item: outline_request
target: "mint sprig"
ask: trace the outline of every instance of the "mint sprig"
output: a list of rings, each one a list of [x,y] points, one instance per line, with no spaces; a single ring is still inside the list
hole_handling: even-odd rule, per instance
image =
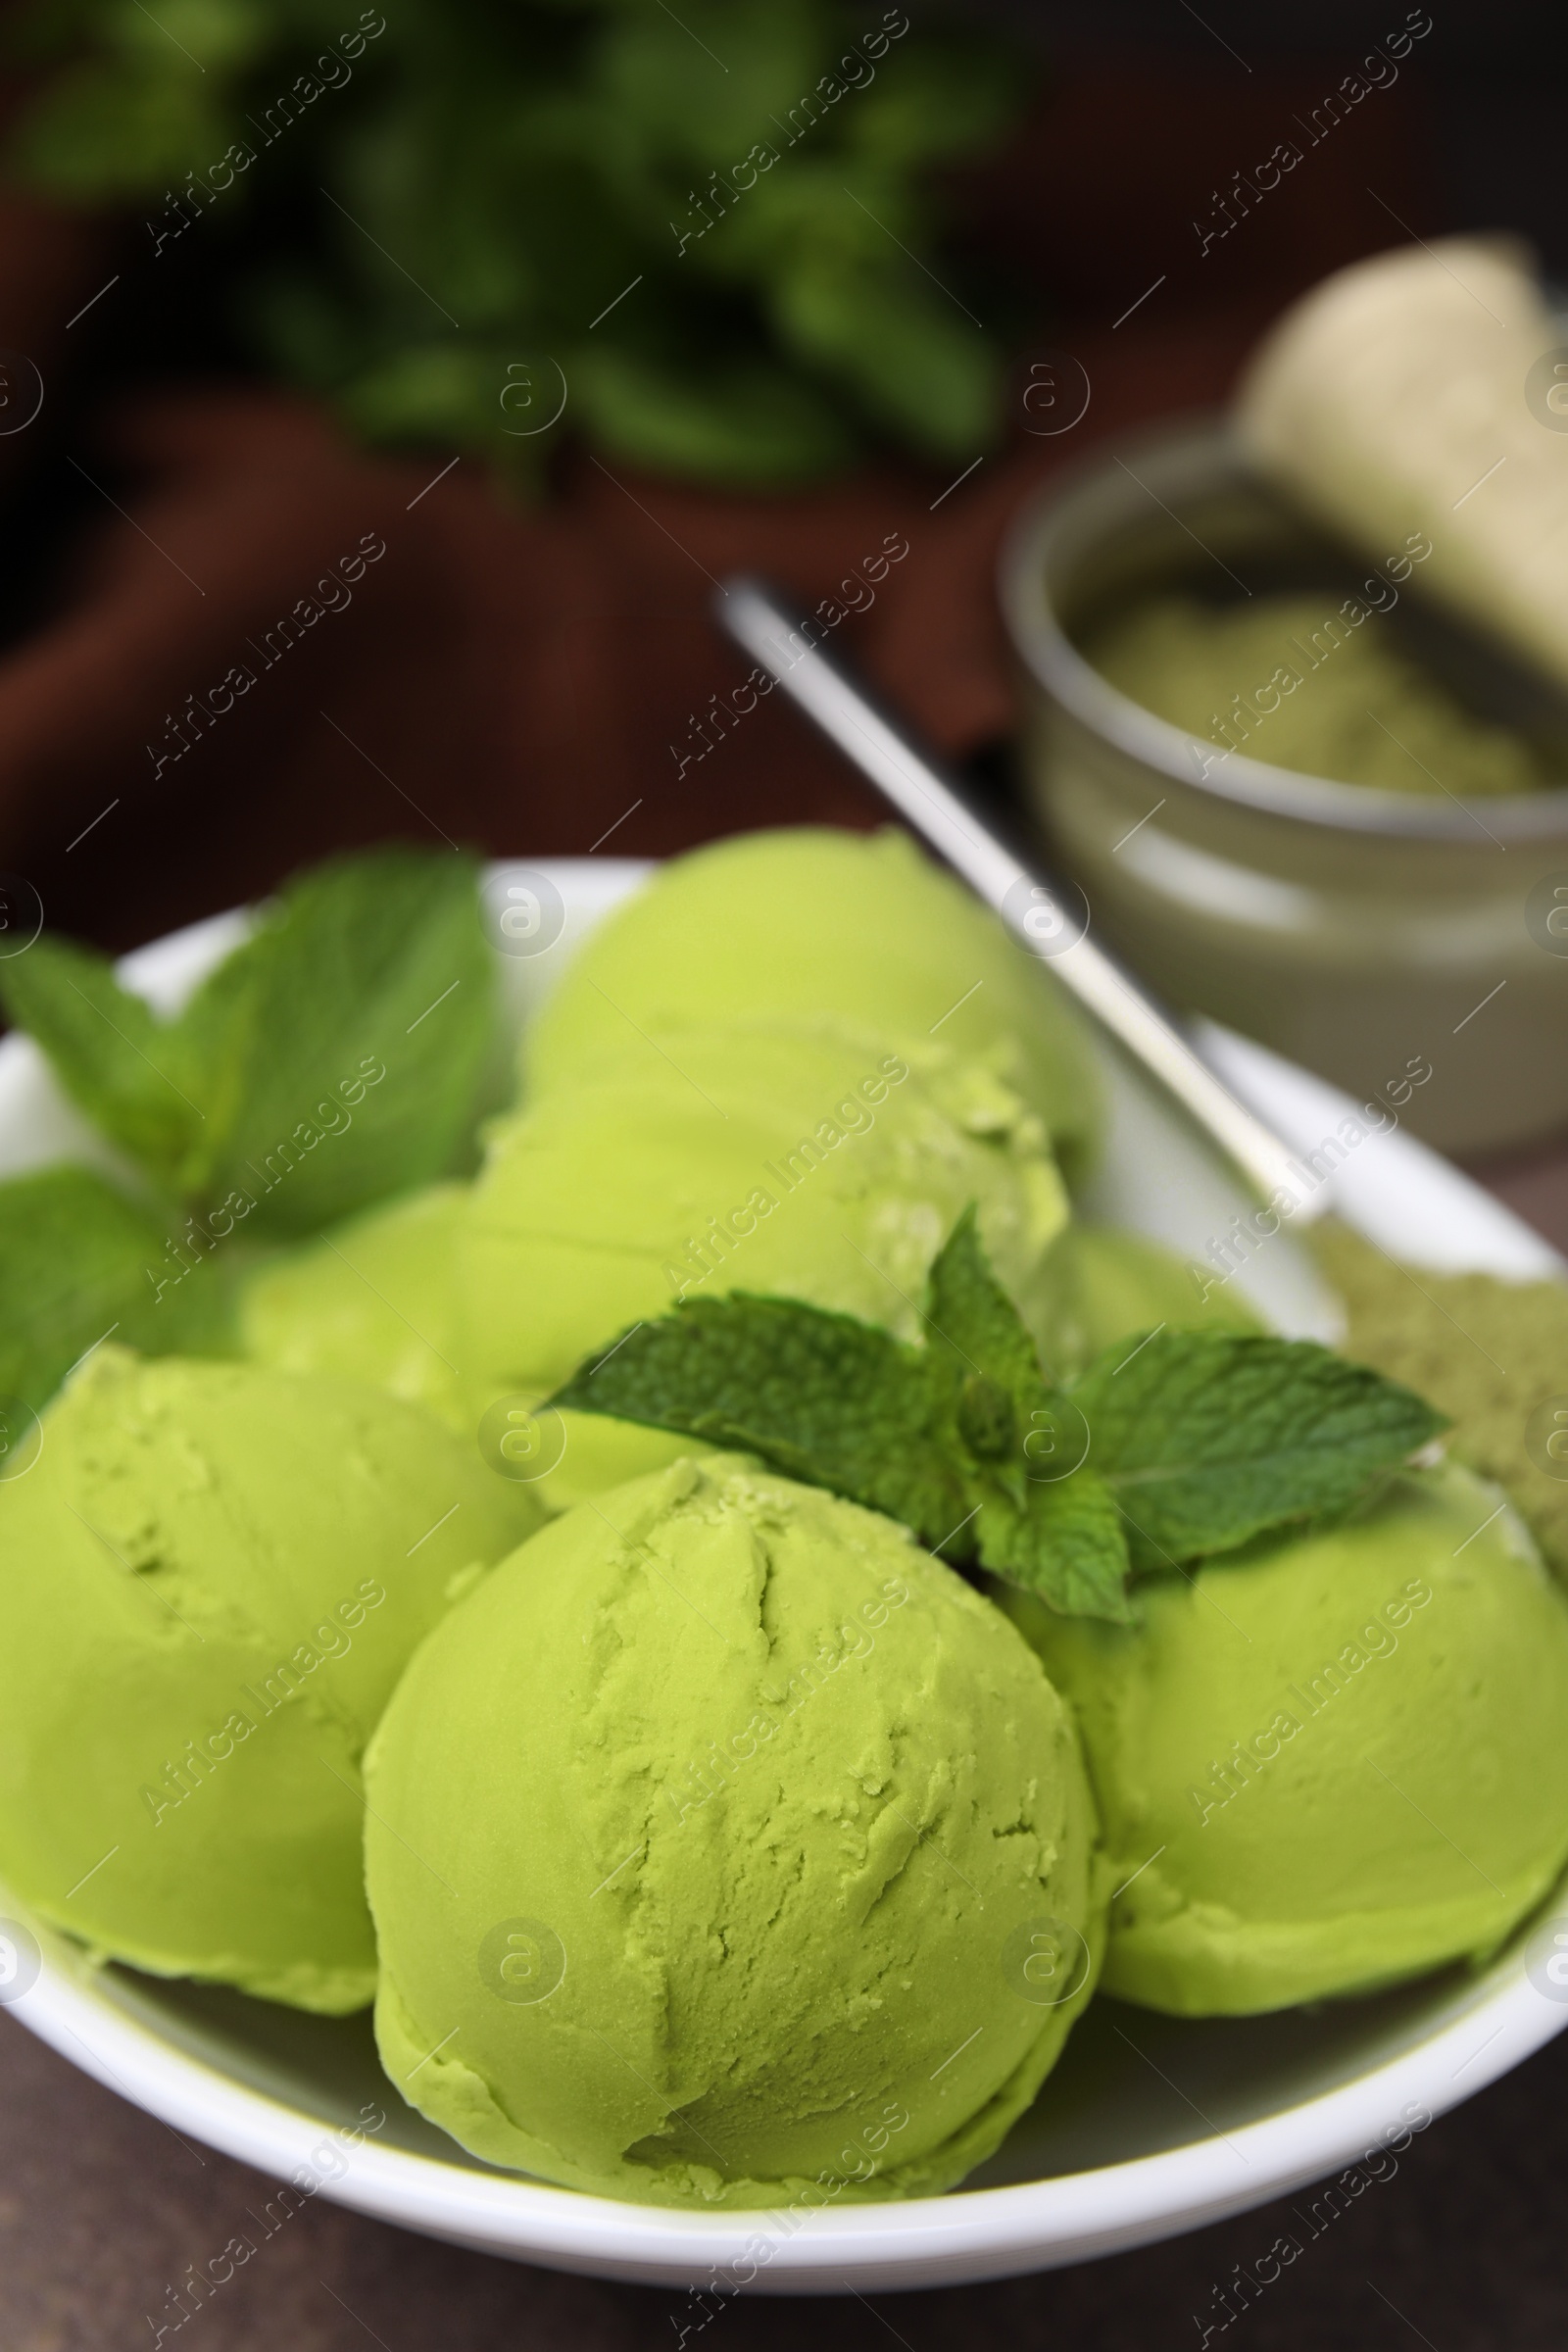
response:
[[[678,1304],[669,1315],[635,1327],[557,1391],[555,1404],[642,1422],[760,1455],[784,1472],[894,1516],[954,1562],[980,1564],[1065,1613],[1129,1621],[1128,1578],[1233,1552],[1258,1536],[1343,1508],[1447,1425],[1414,1394],[1309,1342],[1159,1332],[1105,1355],[1069,1391],[1049,1381],[1027,1329],[989,1265],[970,1206],[931,1267],[921,1344],[904,1343],[882,1328],[793,1299],[743,1293]]]
[[[0,968],[0,1004],[42,1048],[65,1091],[135,1168],[135,1197],[88,1169],[61,1164],[0,1184],[0,1399],[41,1406],[78,1356],[109,1335],[151,1353],[221,1353],[234,1344],[228,1307],[234,1275],[257,1247],[307,1234],[450,1169],[471,1144],[475,1102],[494,1032],[492,965],[480,923],[474,863],[467,857],[390,848],[328,862],[293,880],[258,916],[250,936],[205,978],[178,1013],[166,1017],[126,988],[101,954],[48,933]]]
[[[247,1237],[308,1234],[394,1193],[447,1173],[471,1131],[476,1088],[492,1037],[495,1002],[471,858],[394,848],[328,862],[294,880],[261,912],[251,936],[206,977],[177,1015],[162,1017],[119,982],[109,961],[96,952],[47,934],[0,969],[0,1000],[10,1020],[37,1040],[71,1098],[134,1161],[156,1191],[201,1215],[225,1202],[228,1225],[244,1220]]]

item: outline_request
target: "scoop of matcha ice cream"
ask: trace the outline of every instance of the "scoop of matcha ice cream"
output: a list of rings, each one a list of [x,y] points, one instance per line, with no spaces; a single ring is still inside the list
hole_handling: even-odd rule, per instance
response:
[[[341,2013],[372,1996],[376,1962],[361,1869],[361,1752],[411,1651],[462,1588],[537,1523],[537,1506],[420,1411],[365,1388],[236,1365],[165,1358],[147,1363],[108,1345],[99,1348],[44,1416],[42,1451],[26,1474],[0,1485],[0,1874],[16,1895],[91,1947],[156,1973],[220,1981],[309,2009]]]
[[[1184,2015],[1250,2013],[1372,1987],[1493,1948],[1550,1889],[1568,1853],[1568,1605],[1498,1492],[1466,1471],[1407,1473],[1343,1524],[1257,1548],[1247,1560],[1146,1583],[1136,1628],[1055,1618],[1021,1594],[1007,1604],[1077,1709],[1116,1881],[1104,1986],[1131,2001]]]
[[[1036,2092],[1091,1989],[1102,1913],[1092,1810],[1070,1715],[1004,1616],[886,1518],[723,1454],[641,1478],[557,1520],[482,1583],[420,1648],[387,1711],[368,1756],[368,1882],[383,1961],[375,2023],[384,2065],[412,2103],[486,2160],[622,2198],[741,2206],[787,2200],[811,2182],[816,2204],[946,2187],[991,2151]]]
[[[469,1423],[459,1401],[453,1330],[456,1235],[469,1196],[467,1186],[444,1182],[346,1222],[330,1234],[265,1263],[242,1284],[237,1308],[241,1350],[249,1359],[285,1372],[320,1373],[359,1380],[418,1404],[466,1431]]]
[[[1099,1088],[1081,1023],[1054,981],[965,890],[923,858],[904,833],[889,828],[869,837],[827,828],[801,827],[745,834],[672,860],[595,931],[539,1015],[525,1047],[528,1085],[535,1096],[578,1082],[600,1062],[639,1049],[648,1034],[706,1026],[721,1018],[816,1017],[827,1006],[902,1043],[935,1036],[962,1058],[984,1060],[1011,1081],[1045,1120],[1063,1170],[1076,1183],[1093,1153],[1100,1126]]]
[[[459,1242],[460,1363],[475,1420],[508,1394],[537,1400],[638,1319],[665,1313],[676,1298],[736,1289],[788,1294],[915,1335],[926,1270],[965,1204],[974,1200],[991,1262],[1025,1310],[1040,1302],[1041,1266],[1066,1216],[1065,1197],[1038,1120],[1004,1085],[929,1043],[921,1054],[826,1023],[815,1028],[750,1027],[682,1034],[665,1053],[572,1090],[563,1090],[495,1130]],[[562,1461],[540,1487],[554,1504],[571,1502],[689,1449],[689,1443],[588,1415],[568,1414]]]
[[[1048,1304],[1040,1323],[1046,1361],[1058,1379],[1075,1375],[1115,1343],[1158,1329],[1256,1333],[1264,1327],[1240,1295],[1211,1282],[1201,1297],[1184,1262],[1159,1245],[1133,1231],[1073,1220],[1055,1243],[1044,1273]]]

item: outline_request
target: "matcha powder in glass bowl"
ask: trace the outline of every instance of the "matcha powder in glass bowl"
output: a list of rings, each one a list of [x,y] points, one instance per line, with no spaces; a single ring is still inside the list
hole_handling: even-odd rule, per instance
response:
[[[1562,781],[1555,761],[1525,735],[1478,715],[1406,652],[1380,614],[1348,598],[1337,608],[1328,592],[1258,597],[1243,606],[1215,607],[1185,596],[1155,598],[1089,637],[1084,655],[1120,693],[1187,733],[1289,770],[1403,793],[1475,798],[1532,793]]]

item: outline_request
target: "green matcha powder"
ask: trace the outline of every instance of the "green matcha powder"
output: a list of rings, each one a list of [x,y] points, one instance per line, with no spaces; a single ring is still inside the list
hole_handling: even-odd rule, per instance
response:
[[[1224,610],[1176,596],[1153,600],[1089,640],[1085,655],[1120,693],[1198,739],[1293,771],[1403,793],[1477,798],[1534,792],[1561,780],[1544,749],[1511,729],[1482,719],[1403,651],[1386,613],[1351,596],[1336,605],[1327,593],[1266,597]]]
[[[1568,1392],[1568,1286],[1551,1281],[1514,1284],[1481,1273],[1447,1276],[1402,1267],[1344,1226],[1328,1225],[1313,1237],[1314,1250],[1347,1303],[1348,1327],[1343,1352],[1414,1389],[1453,1418],[1452,1451],[1462,1462],[1504,1487],[1531,1527],[1544,1555],[1558,1573],[1568,1578],[1568,1481],[1545,1472],[1527,1439],[1532,1419],[1542,1402]]]

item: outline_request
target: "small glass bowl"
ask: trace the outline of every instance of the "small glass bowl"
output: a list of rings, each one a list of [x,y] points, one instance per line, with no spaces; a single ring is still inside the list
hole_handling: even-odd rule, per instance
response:
[[[1000,595],[1030,691],[1024,749],[1028,789],[1065,868],[1086,890],[1096,926],[1167,1002],[1225,1021],[1366,1099],[1402,1096],[1401,1115],[1416,1132],[1450,1152],[1489,1152],[1568,1128],[1568,710],[1548,687],[1417,599],[1418,575],[1377,619],[1478,710],[1562,750],[1565,787],[1473,801],[1396,792],[1304,775],[1184,733],[1115,691],[1079,650],[1099,625],[1153,595],[1174,593],[1226,603],[1250,593],[1321,590],[1329,616],[1373,567],[1311,530],[1250,471],[1232,433],[1222,424],[1190,421],[1095,459],[1038,498],[1023,512],[1004,553]]]

